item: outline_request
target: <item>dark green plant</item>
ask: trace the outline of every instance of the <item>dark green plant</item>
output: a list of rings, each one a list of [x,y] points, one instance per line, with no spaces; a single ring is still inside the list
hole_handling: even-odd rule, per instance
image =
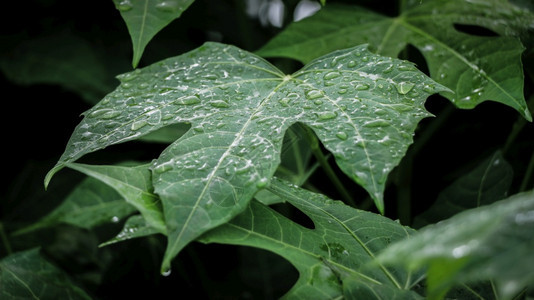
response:
[[[283,29],[255,27],[242,2],[225,3],[205,1],[112,0],[126,24],[133,47],[132,71],[121,55],[112,63],[112,54],[72,37],[70,47],[84,49],[93,60],[87,60],[81,55],[57,55],[49,44],[59,38],[23,41],[6,50],[0,66],[6,77],[18,84],[52,83],[77,93],[91,105],[72,134],[64,152],[45,177],[45,187],[51,187],[66,174],[84,174],[89,177],[75,182],[56,207],[16,225],[7,214],[0,230],[6,254],[0,261],[0,295],[7,298],[105,298],[124,295],[108,286],[125,275],[113,263],[131,264],[139,254],[149,267],[137,276],[150,279],[148,288],[162,293],[175,282],[196,273],[185,286],[207,298],[368,299],[528,299],[534,282],[534,193],[533,189],[534,145],[531,111],[534,14],[526,2],[498,0],[398,1],[394,11],[366,0],[359,3],[287,1]],[[168,45],[157,38],[167,31],[176,33],[187,46],[176,57],[142,60],[153,41],[163,54]],[[195,41],[170,23],[177,18],[181,26],[201,22],[207,35]],[[320,11],[296,23],[286,15],[305,3]],[[224,264],[227,256],[259,264],[251,267]],[[235,14],[235,26],[228,29],[216,27],[225,22],[224,12]],[[222,268],[230,278],[214,281],[210,277]],[[71,76],[81,69],[92,70],[94,77]],[[105,74],[120,73],[115,89]],[[206,10],[222,15],[208,23]],[[219,266],[207,267],[215,252]],[[140,254],[122,245],[141,245]],[[105,157],[119,148],[119,160]],[[235,39],[230,32],[240,30],[242,37]],[[27,61],[35,47],[37,59]],[[283,4],[263,0],[263,5]],[[143,155],[129,154],[138,148]],[[251,288],[258,281],[264,288]]]

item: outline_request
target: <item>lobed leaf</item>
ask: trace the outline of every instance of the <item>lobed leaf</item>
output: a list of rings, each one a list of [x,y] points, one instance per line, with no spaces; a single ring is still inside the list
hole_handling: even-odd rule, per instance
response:
[[[73,283],[66,273],[48,261],[39,253],[38,248],[12,254],[0,260],[0,298],[8,300],[10,299],[92,299],[87,293]]]
[[[153,185],[162,202],[169,240],[163,267],[168,267],[172,258],[188,243],[204,232],[226,222],[244,210],[255,193],[266,187],[279,164],[282,140],[288,127],[299,122],[311,127],[328,150],[334,155],[341,170],[367,190],[383,213],[383,192],[387,175],[398,163],[411,143],[415,128],[421,119],[430,115],[423,107],[426,96],[444,89],[416,69],[411,63],[372,54],[363,46],[337,51],[316,60],[292,75],[285,75],[263,59],[235,47],[216,43],[207,43],[196,50],[120,76],[121,85],[98,104],[85,113],[85,117],[75,130],[62,157],[46,178],[47,183],[55,172],[84,155],[110,145],[135,139],[165,126],[177,123],[191,123],[192,128],[166,149],[152,165]]]
[[[133,49],[132,67],[136,68],[141,58],[146,46],[155,35],[172,21],[180,16],[195,0],[113,0],[116,7],[120,12],[121,16],[126,24],[132,41]]]
[[[526,287],[534,284],[534,272],[532,268],[534,264],[534,256],[532,250],[534,243],[532,236],[534,229],[534,191],[514,195],[506,199],[493,204],[462,212],[449,219],[434,225],[430,225],[422,229],[413,237],[392,245],[377,257],[377,261],[389,265],[402,265],[411,270],[419,269],[424,267],[428,267],[428,289],[429,299],[441,299],[454,284],[491,280],[496,283],[499,296],[503,299],[509,299]]]
[[[420,274],[411,274],[398,269],[374,265],[370,268],[368,264],[373,261],[376,254],[392,242],[401,240],[411,235],[414,231],[394,221],[376,214],[351,208],[338,201],[333,201],[320,194],[316,194],[274,178],[269,190],[281,197],[310,217],[314,224],[314,229],[306,228],[289,220],[272,209],[253,200],[246,211],[231,221],[206,233],[199,239],[203,243],[220,243],[251,246],[271,251],[283,257],[295,266],[301,276],[284,298],[291,299],[333,299],[344,296],[350,299],[352,295],[363,293],[367,295],[367,299],[422,299],[409,289],[420,279]]]
[[[259,55],[267,57],[281,56],[297,59],[305,63],[314,58],[334,50],[368,42],[380,54],[394,57],[409,44],[415,46],[425,58],[432,78],[452,90],[441,93],[459,108],[472,108],[484,101],[490,100],[502,103],[516,109],[526,120],[533,121],[523,95],[523,71],[521,61],[521,54],[524,48],[520,41],[529,46],[534,45],[532,34],[534,27],[534,14],[525,9],[521,9],[503,0],[464,1],[460,0],[450,1],[432,0],[412,5],[397,17],[384,16],[357,6],[339,5],[328,5],[313,16],[291,25],[283,32],[257,51]],[[490,29],[503,36],[495,37],[473,36],[455,30],[455,24],[483,26]]]

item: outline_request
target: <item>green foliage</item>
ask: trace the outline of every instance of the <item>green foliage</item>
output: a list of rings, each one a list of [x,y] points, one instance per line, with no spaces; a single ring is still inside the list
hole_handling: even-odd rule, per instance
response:
[[[329,5],[315,16],[293,24],[258,51],[258,55],[291,57],[306,62],[324,53],[358,44],[369,43],[380,55],[397,56],[409,44],[415,46],[425,58],[432,78],[452,90],[441,93],[460,108],[471,108],[488,99],[506,104],[514,108],[528,120],[533,120],[523,97],[523,76],[520,58],[524,48],[520,40],[509,36],[518,37],[527,45],[532,45],[532,37],[530,33],[534,24],[534,16],[526,10],[522,10],[503,0],[481,1],[425,1],[421,4],[415,4],[395,18],[388,17],[357,6],[343,6]],[[504,36],[501,37],[487,37],[467,35],[455,29],[455,24],[483,26]]]
[[[201,298],[368,299],[527,299],[534,286],[532,267],[534,192],[534,144],[531,121],[534,30],[534,15],[527,6],[502,0],[402,1],[391,7],[362,0],[359,4],[320,0],[320,11],[297,22],[290,22],[290,14],[310,3],[306,1],[284,1],[283,29],[261,28],[251,5],[185,0],[112,0],[108,8],[120,27],[126,25],[133,47],[133,71],[123,66],[124,52],[103,54],[107,42],[100,39],[98,48],[71,33],[33,40],[24,35],[5,38],[15,44],[1,49],[0,69],[13,85],[29,87],[41,83],[59,85],[94,106],[85,109],[60,158],[44,177],[48,195],[58,199],[48,208],[37,200],[1,214],[0,293],[4,298],[67,299],[126,298],[137,295],[136,280],[154,296],[193,291]],[[141,56],[151,40],[164,58],[144,65]],[[195,45],[180,53],[168,53],[168,44]],[[259,11],[271,11],[270,15],[257,15],[260,19],[272,17],[274,2],[265,2]],[[70,45],[54,52],[53,45],[64,38]],[[255,265],[261,272],[246,267],[256,254]],[[219,24],[237,22],[228,32]],[[108,82],[111,75],[119,79],[118,87]],[[173,32],[166,47],[164,31]],[[22,213],[40,211],[21,219]],[[249,49],[260,40],[263,47]],[[24,177],[13,186],[30,181]],[[119,42],[129,44],[127,34]],[[115,288],[122,277],[125,283]]]
[[[172,21],[180,16],[195,0],[143,0],[139,1],[133,0],[113,0],[115,6],[120,13],[127,26],[132,41],[133,51],[132,66],[136,68],[141,58],[146,46],[155,35]]]

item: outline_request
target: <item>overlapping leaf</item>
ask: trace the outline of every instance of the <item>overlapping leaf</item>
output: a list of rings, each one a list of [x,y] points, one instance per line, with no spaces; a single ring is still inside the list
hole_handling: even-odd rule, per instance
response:
[[[281,146],[285,131],[292,123],[301,122],[312,128],[327,149],[333,153],[340,168],[368,191],[379,209],[383,211],[383,190],[388,173],[397,165],[411,142],[413,133],[419,120],[429,115],[423,105],[427,96],[444,89],[421,73],[411,63],[372,54],[363,46],[337,51],[313,61],[295,74],[285,75],[263,59],[235,47],[216,43],[207,43],[196,50],[120,76],[121,85],[94,107],[85,113],[85,117],[75,130],[62,157],[46,178],[47,183],[55,172],[85,154],[116,143],[132,140],[170,124],[179,123],[192,123],[192,128],[165,150],[153,165],[153,185],[162,202],[169,240],[164,266],[168,267],[172,258],[188,243],[204,232],[228,221],[243,210],[256,192],[267,186],[279,163]]]
[[[201,237],[200,241],[251,246],[271,251],[285,258],[296,267],[300,275],[298,280],[289,292],[284,297],[288,299],[333,299],[344,296],[351,300],[354,295],[368,299],[422,299],[418,294],[410,290],[416,281],[421,279],[420,274],[412,274],[378,265],[368,268],[367,264],[373,261],[376,254],[387,247],[391,242],[398,241],[407,237],[415,231],[394,221],[376,214],[351,208],[338,201],[333,201],[322,195],[310,192],[274,178],[270,190],[290,203],[310,217],[314,224],[314,229],[309,229],[295,223],[268,207],[253,200],[247,210],[228,223],[210,231]]]
[[[476,282],[483,280],[492,280],[496,282],[499,294],[504,299],[510,299],[524,288],[534,284],[534,256],[532,250],[534,246],[534,191],[513,196],[493,204],[466,211],[440,223],[423,228],[411,238],[393,245],[378,257],[378,262],[394,265],[403,265],[413,270],[428,266],[428,281],[429,299],[441,299],[449,288],[456,283]]]
[[[123,197],[125,201],[133,206],[142,214],[148,225],[149,225],[161,233],[165,233],[165,224],[163,218],[161,206],[158,197],[153,194],[153,190],[150,172],[147,165],[143,165],[135,167],[111,166],[94,166],[82,164],[76,164],[72,163],[67,165],[71,168],[93,177],[113,188]]]
[[[195,0],[112,0],[115,4],[126,24],[132,41],[133,49],[133,55],[132,64],[134,68],[137,67],[146,46],[155,35],[172,21],[180,16]]]
[[[79,184],[73,190],[63,201],[60,205],[48,214],[38,221],[15,232],[15,234],[21,234],[51,226],[55,226],[62,223],[69,224],[88,229],[100,225],[109,223],[110,221],[119,220],[127,216],[135,211],[134,207],[126,202],[118,193],[104,183],[92,178],[87,178]]]
[[[437,222],[450,217],[465,210],[493,203],[506,197],[513,178],[513,169],[503,157],[501,152],[499,151],[489,157],[474,169],[470,172],[459,178],[448,187],[440,193],[435,203],[426,211],[415,218],[413,226],[417,228],[428,224]]]
[[[38,249],[31,249],[26,251],[13,254],[0,260],[0,298],[5,299],[69,299],[92,299],[89,295],[79,287],[73,283],[65,272],[58,268],[41,256]]]
[[[493,100],[507,105],[515,109],[527,120],[533,120],[523,97],[523,71],[520,57],[524,49],[520,41],[529,46],[533,46],[534,15],[526,10],[520,9],[503,0],[490,0],[472,1],[456,0],[452,1],[430,0],[412,5],[398,17],[392,18],[355,6],[346,6],[328,5],[314,16],[293,24],[258,51],[259,55],[268,57],[279,56],[294,58],[304,62],[334,50],[368,42],[378,53],[394,57],[409,44],[418,48],[426,59],[431,77],[438,82],[454,91],[441,93],[460,108],[472,108],[486,100]],[[475,36],[456,31],[454,24],[475,25],[488,28],[503,36],[497,37]]]

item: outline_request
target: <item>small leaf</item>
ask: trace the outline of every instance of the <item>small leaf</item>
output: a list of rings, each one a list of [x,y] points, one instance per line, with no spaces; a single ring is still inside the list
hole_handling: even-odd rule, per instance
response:
[[[158,197],[152,193],[153,189],[151,179],[151,174],[147,165],[143,165],[135,167],[115,166],[96,166],[81,164],[69,163],[68,167],[81,172],[87,175],[99,180],[113,188],[130,204],[136,208],[143,216],[148,224],[155,229],[162,233],[166,231],[163,216]]]
[[[13,234],[24,234],[36,230],[65,223],[88,229],[104,224],[119,220],[135,211],[135,208],[129,204],[116,192],[105,184],[93,178],[87,178],[77,185],[73,190],[58,207],[40,220],[27,227],[18,230]]]
[[[172,21],[180,16],[195,0],[113,0],[127,26],[133,45],[133,57],[132,64],[135,69],[141,58],[146,46],[155,35]]]
[[[366,265],[373,261],[376,254],[392,242],[401,240],[415,232],[383,216],[368,212],[354,209],[338,201],[333,201],[322,195],[310,192],[274,178],[269,190],[287,201],[310,217],[313,221],[315,228],[309,229],[295,223],[282,216],[275,211],[255,201],[251,202],[247,210],[228,223],[206,233],[200,238],[201,242],[210,243],[214,242],[228,244],[251,246],[271,251],[283,257],[295,266],[301,276],[284,298],[289,299],[333,299],[344,295],[350,299],[350,295],[369,288],[376,289],[369,299],[381,299],[379,295],[386,296],[386,299],[421,299],[416,293],[408,290],[422,274],[413,274],[397,269],[374,265],[371,269]]]
[[[146,220],[140,215],[134,215],[129,218],[125,223],[123,229],[113,238],[99,245],[99,247],[107,246],[113,244],[135,238],[143,237],[156,234],[161,232],[153,227],[147,224]]]
[[[38,249],[31,249],[23,252],[19,252],[3,258],[0,262],[0,298],[8,300],[14,299],[91,299],[87,293],[73,283],[65,272],[58,268],[41,256]]]
[[[534,284],[534,255],[532,251],[534,244],[532,236],[534,229],[534,191],[524,193],[518,194],[493,204],[462,212],[449,219],[434,225],[430,225],[420,230],[419,233],[410,238],[390,246],[377,258],[378,262],[390,265],[403,265],[412,270],[428,267],[428,287],[429,299],[442,299],[447,290],[457,283],[467,283],[493,279],[497,286],[497,290],[502,299],[509,299],[526,287]]]
[[[484,161],[472,171],[459,178],[439,194],[438,198],[434,204],[426,211],[415,218],[413,227],[417,228],[449,218],[458,213],[464,210],[490,204],[498,200],[505,198],[513,178],[513,169],[502,156],[502,152],[498,151]]]
[[[118,143],[133,140],[170,124],[190,123],[192,128],[166,149],[152,165],[154,190],[162,200],[169,240],[164,266],[168,267],[172,258],[188,243],[204,232],[226,222],[244,210],[252,197],[260,190],[267,187],[279,164],[283,137],[288,127],[299,122],[310,127],[333,155],[342,171],[365,188],[374,200],[379,210],[383,211],[383,192],[388,174],[398,163],[411,143],[415,128],[421,119],[430,115],[423,106],[426,97],[444,89],[417,70],[411,63],[375,55],[362,46],[334,52],[312,62],[293,75],[285,75],[263,59],[235,47],[216,43],[207,43],[196,50],[120,76],[122,84],[98,104],[85,113],[85,117],[75,130],[62,157],[46,178],[47,183],[55,172],[87,153]],[[398,93],[397,85],[403,85],[402,93]]]
[[[487,100],[499,102],[514,108],[528,121],[533,120],[526,104],[523,93],[524,78],[521,57],[524,48],[521,41],[527,45],[534,45],[531,31],[534,25],[534,15],[527,10],[518,8],[503,0],[464,1],[460,0],[443,1],[437,0],[429,0],[405,10],[400,16],[394,18],[383,15],[352,5],[328,5],[316,14],[292,25],[256,52],[263,57],[281,56],[297,59],[305,63],[314,58],[334,50],[368,42],[378,54],[396,57],[409,43],[419,49],[426,60],[432,78],[453,91],[441,93],[459,108],[470,109]],[[488,37],[468,35],[455,29],[454,24],[477,25],[493,30],[501,35],[497,37]]]

